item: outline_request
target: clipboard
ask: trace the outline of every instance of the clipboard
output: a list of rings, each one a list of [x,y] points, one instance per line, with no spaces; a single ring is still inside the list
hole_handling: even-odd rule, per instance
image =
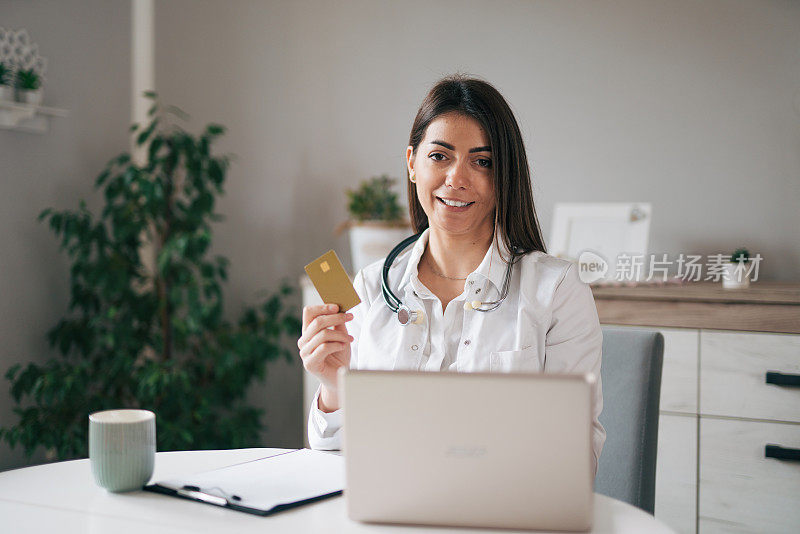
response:
[[[344,458],[338,455],[307,449],[298,449],[275,455],[185,477],[161,481],[144,487],[146,491],[192,500],[256,515],[265,516],[341,494],[344,488]]]

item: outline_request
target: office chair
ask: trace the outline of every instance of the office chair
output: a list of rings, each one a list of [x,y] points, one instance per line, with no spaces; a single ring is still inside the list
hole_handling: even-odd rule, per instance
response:
[[[662,334],[654,331],[619,328],[603,328],[603,350],[601,371],[604,407],[599,419],[608,435],[599,460],[598,471],[595,480],[595,491],[631,504],[652,514],[654,509],[659,406],[664,342]]]

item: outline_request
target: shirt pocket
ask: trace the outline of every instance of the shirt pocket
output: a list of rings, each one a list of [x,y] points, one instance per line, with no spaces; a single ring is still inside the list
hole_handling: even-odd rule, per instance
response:
[[[518,350],[502,351],[490,352],[490,372],[541,372],[542,368],[536,347],[532,346]]]

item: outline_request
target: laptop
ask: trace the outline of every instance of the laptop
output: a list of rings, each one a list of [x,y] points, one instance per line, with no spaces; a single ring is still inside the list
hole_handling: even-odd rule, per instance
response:
[[[350,519],[367,522],[471,527],[587,531],[593,526],[593,481],[591,470],[592,375],[343,370],[343,453],[345,457],[347,511]]]

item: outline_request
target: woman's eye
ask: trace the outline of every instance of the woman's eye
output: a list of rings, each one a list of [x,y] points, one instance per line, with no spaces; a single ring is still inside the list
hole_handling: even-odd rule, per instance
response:
[[[491,168],[492,164],[491,160],[490,159],[480,158],[482,159],[477,160],[480,166],[487,168]]]
[[[430,156],[428,156],[436,161],[442,161],[442,159],[438,159],[434,156],[440,156],[444,159],[444,155],[440,153],[435,152],[435,153],[430,154]]]

